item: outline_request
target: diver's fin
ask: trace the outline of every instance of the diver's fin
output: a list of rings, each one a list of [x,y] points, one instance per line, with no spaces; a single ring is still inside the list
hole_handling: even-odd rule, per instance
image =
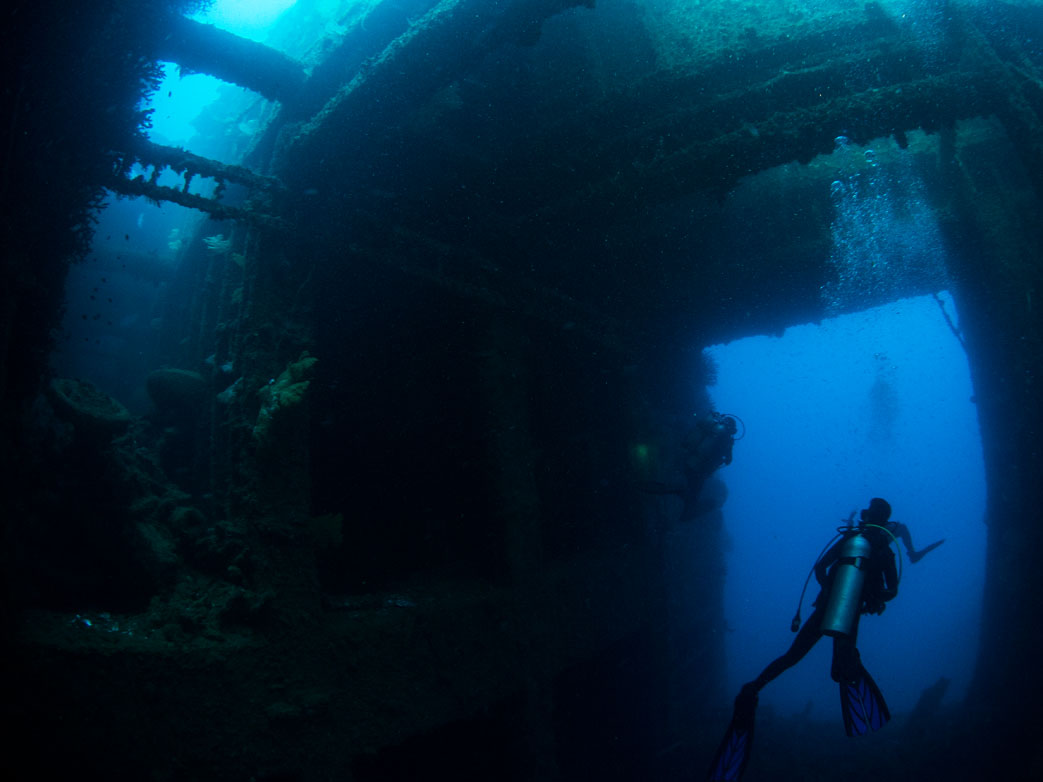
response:
[[[941,545],[945,542],[945,539],[941,539],[930,544],[924,548],[918,551],[908,551],[908,557],[911,563],[915,564],[927,554]]]
[[[758,700],[756,690],[747,684],[736,698],[732,720],[715,756],[708,779],[712,782],[736,782],[741,779],[746,767],[752,747],[756,708]]]
[[[879,729],[889,721],[890,713],[882,694],[869,673],[863,668],[854,682],[840,681],[840,697],[845,730],[848,736],[861,736]]]

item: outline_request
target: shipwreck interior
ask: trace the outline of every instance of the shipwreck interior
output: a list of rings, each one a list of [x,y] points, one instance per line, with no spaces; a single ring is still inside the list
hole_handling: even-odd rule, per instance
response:
[[[185,0],[15,1],[3,13],[3,279],[0,314],[3,482],[3,621],[12,763],[82,778],[232,780],[562,779],[665,780],[701,778],[732,706],[724,681],[724,591],[726,534],[712,500],[696,524],[674,524],[638,483],[667,473],[676,460],[680,421],[709,406],[703,347],[947,287],[957,304],[975,390],[987,477],[987,577],[978,666],[966,701],[939,707],[929,691],[896,731],[857,752],[806,724],[778,722],[758,752],[787,762],[762,778],[1033,779],[1040,773],[1040,687],[1040,524],[1043,225],[1043,5],[1033,2],[834,3],[759,5],[713,0],[376,0],[299,58],[186,18],[199,4]],[[120,366],[150,406],[144,415],[110,389],[56,374],[48,361],[62,324],[64,280],[90,252],[97,215],[108,194],[187,207],[206,217],[163,286],[145,360]],[[841,144],[866,166],[865,147],[915,166],[950,252],[949,269],[914,269],[853,299],[829,299],[831,191]],[[159,61],[219,77],[271,100],[272,111],[235,164],[148,140],[142,99],[156,88]],[[119,264],[148,264],[128,249]],[[319,3],[300,1],[301,21]]]

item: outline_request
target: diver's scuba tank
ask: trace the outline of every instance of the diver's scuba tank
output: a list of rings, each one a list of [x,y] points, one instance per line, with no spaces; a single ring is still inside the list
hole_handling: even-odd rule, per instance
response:
[[[859,533],[848,538],[843,544],[835,571],[828,604],[823,617],[821,627],[822,633],[833,637],[843,637],[851,634],[861,608],[866,562],[872,551],[872,544],[863,534]]]

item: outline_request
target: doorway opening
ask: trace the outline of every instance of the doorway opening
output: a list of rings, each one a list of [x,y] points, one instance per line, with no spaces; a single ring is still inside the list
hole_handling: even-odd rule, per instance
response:
[[[893,505],[894,519],[908,524],[917,549],[944,537],[946,543],[913,565],[903,548],[900,593],[883,615],[867,617],[860,627],[859,645],[865,665],[879,683],[894,713],[911,710],[923,690],[943,677],[950,679],[947,700],[963,699],[976,660],[985,562],[985,479],[979,427],[966,355],[958,336],[958,318],[952,297],[944,291],[789,329],[780,337],[752,337],[707,349],[718,366],[718,382],[711,390],[716,410],[739,416],[746,425],[745,437],[735,445],[733,463],[717,473],[730,489],[723,519],[731,541],[725,597],[729,690],[735,692],[789,646],[794,637],[789,628],[805,576],[819,551],[851,513],[867,506],[871,497],[882,496]],[[807,713],[819,720],[837,716],[837,686],[829,679],[831,642],[824,638],[804,660],[767,687],[760,698],[781,714]],[[807,618],[818,587],[810,584],[802,615]]]

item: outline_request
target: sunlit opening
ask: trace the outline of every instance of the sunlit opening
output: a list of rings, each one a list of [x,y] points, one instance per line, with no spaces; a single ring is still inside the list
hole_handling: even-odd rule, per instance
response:
[[[241,36],[262,42],[270,27],[282,13],[294,6],[298,0],[216,0],[206,12],[193,16],[196,20],[217,26]]]
[[[196,153],[225,162],[237,162],[252,137],[261,127],[267,101],[253,93],[205,74],[182,73],[176,64],[165,63],[163,81],[148,105],[154,109],[149,137],[157,143],[187,148]],[[192,16],[195,20],[259,42],[265,42],[279,17],[295,5],[297,0],[217,0],[205,12]]]
[[[878,495],[892,502],[895,519],[908,524],[918,549],[943,537],[946,543],[913,565],[903,549],[904,571],[899,595],[883,615],[863,618],[858,643],[864,661],[896,713],[911,709],[923,690],[943,676],[952,680],[946,699],[963,698],[976,657],[985,552],[983,457],[967,359],[958,335],[958,321],[952,297],[942,292],[787,330],[782,338],[754,337],[709,349],[718,366],[718,383],[711,391],[717,409],[742,417],[748,434],[735,445],[734,462],[718,473],[730,490],[724,520],[731,538],[725,603],[730,690],[735,691],[786,650],[794,637],[789,628],[803,582],[820,550],[847,516]],[[784,715],[812,709],[817,718],[836,716],[838,695],[830,676],[831,641],[823,639],[804,660],[763,690],[762,702]],[[813,580],[802,613],[806,620],[818,591]]]

